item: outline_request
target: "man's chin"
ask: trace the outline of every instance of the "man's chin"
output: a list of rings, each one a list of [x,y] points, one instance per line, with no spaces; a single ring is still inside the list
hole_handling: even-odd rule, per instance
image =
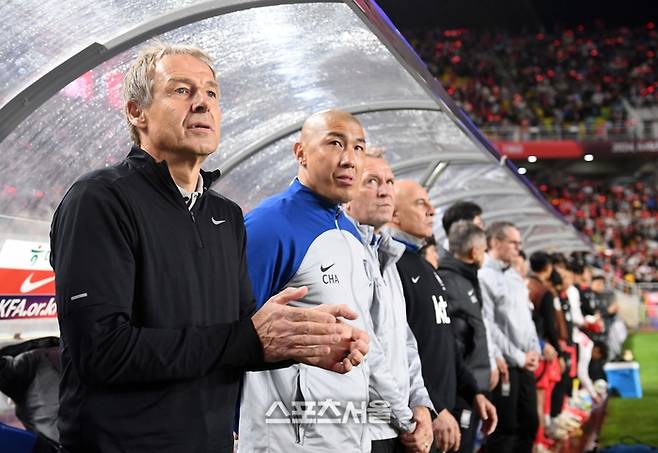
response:
[[[347,203],[353,200],[357,194],[357,188],[343,188],[335,191],[335,192],[331,198],[334,201],[342,204]]]
[[[373,217],[369,223],[367,224],[371,225],[376,228],[380,228],[388,223],[392,220],[392,215],[380,215],[382,216]]]
[[[428,233],[428,231],[417,231],[410,233],[408,231],[408,233],[417,238],[423,240],[428,238],[432,236],[433,235],[433,231],[431,229]]]
[[[192,154],[193,154],[199,157],[206,157],[214,153],[218,148],[219,147],[205,146],[200,146],[202,147],[197,147],[190,150]]]
[[[202,151],[197,154],[202,157],[206,157],[212,154],[216,151],[216,149],[212,149],[214,150]]]

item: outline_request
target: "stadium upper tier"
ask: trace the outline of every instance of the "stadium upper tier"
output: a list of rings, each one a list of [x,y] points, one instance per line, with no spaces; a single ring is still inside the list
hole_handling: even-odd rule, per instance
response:
[[[657,64],[658,35],[655,22],[648,22],[642,26],[607,29],[602,22],[571,27],[557,27],[553,30],[520,33],[508,31],[479,31],[463,29],[410,32],[411,42],[433,73],[457,102],[490,138],[505,140],[529,140],[539,138],[569,138],[586,139],[639,137],[644,138],[658,138],[658,127],[645,125],[643,112],[650,110],[652,121],[658,120],[658,95]]]

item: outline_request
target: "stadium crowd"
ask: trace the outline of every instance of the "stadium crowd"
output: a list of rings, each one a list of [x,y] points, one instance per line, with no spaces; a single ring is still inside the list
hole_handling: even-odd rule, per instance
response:
[[[558,181],[538,181],[537,186],[554,206],[578,229],[592,239],[597,249],[595,265],[617,278],[622,278],[630,283],[639,282],[658,282],[658,200],[654,184],[642,181],[632,181],[589,180],[569,177]]]
[[[624,106],[626,100],[633,109],[657,105],[658,83],[654,77],[658,69],[657,59],[658,37],[655,21],[634,27],[607,28],[601,21],[592,25],[558,26],[554,29],[531,32],[495,31],[460,29],[427,31],[409,34],[412,43],[430,69],[474,122],[494,139],[525,140],[541,137],[576,138],[586,137],[605,138],[622,134],[635,125],[630,119]]]

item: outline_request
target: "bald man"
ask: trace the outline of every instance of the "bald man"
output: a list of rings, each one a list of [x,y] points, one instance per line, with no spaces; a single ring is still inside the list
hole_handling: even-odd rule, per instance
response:
[[[366,144],[364,131],[357,119],[348,113],[332,110],[311,115],[304,124],[299,138],[292,149],[299,166],[297,177],[285,191],[264,201],[246,216],[248,266],[257,305],[288,286],[307,286],[309,293],[292,305],[303,307],[343,303],[358,313],[360,317],[351,324],[372,334],[372,323],[369,310],[372,301],[374,269],[369,267],[359,232],[342,211],[341,204],[352,200],[360,181]],[[240,449],[249,452],[369,452],[371,448],[368,427],[369,422],[391,423],[399,432],[414,431],[413,414],[395,381],[379,344],[373,340],[366,361],[344,375],[301,364],[295,364],[285,369],[246,373],[240,415]],[[368,387],[379,399],[370,401]]]
[[[444,283],[427,261],[417,253],[426,240],[433,232],[435,210],[430,201],[427,191],[417,182],[409,180],[400,180],[395,183],[396,194],[395,209],[388,230],[394,238],[405,245],[406,249],[397,264],[403,288],[408,322],[417,340],[425,385],[428,390],[438,416],[433,421],[435,447],[440,451],[459,451],[461,442],[459,423],[451,413],[455,407],[458,394],[464,400],[473,402],[473,409],[484,421],[484,431],[489,434],[495,428],[496,420],[495,408],[478,390],[477,383],[457,353],[445,295],[447,289]]]

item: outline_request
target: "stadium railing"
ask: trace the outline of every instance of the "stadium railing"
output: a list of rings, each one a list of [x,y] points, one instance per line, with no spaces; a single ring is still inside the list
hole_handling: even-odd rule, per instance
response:
[[[635,126],[621,128],[612,126],[590,126],[580,125],[543,127],[537,126],[499,126],[486,126],[481,129],[490,140],[515,141],[560,140],[596,141],[601,140],[651,140],[658,139],[658,121],[642,128]]]

